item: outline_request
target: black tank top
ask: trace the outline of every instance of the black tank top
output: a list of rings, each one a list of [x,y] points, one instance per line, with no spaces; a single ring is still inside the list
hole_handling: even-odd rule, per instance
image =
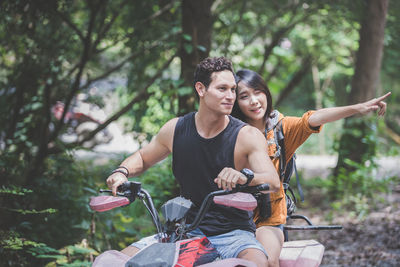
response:
[[[229,122],[226,128],[215,137],[207,139],[200,136],[197,131],[195,124],[195,113],[193,112],[179,118],[175,128],[173,144],[173,172],[175,177],[179,182],[182,196],[191,200],[196,205],[189,211],[188,224],[192,221],[197,211],[206,195],[211,192],[219,189],[214,180],[222,169],[226,167],[235,168],[234,163],[234,150],[238,134],[240,130],[246,124],[239,120],[229,116]],[[240,229],[255,232],[255,226],[252,219],[252,212],[243,211],[235,208],[212,204],[208,212],[199,227],[205,234],[210,236],[225,233],[236,229]]]

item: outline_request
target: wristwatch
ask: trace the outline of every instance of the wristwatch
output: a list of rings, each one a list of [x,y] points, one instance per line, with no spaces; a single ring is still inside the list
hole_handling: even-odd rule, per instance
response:
[[[252,170],[245,168],[240,171],[240,172],[246,176],[247,178],[247,182],[242,186],[245,186],[249,184],[250,184],[250,183],[253,179],[254,178],[254,174]]]

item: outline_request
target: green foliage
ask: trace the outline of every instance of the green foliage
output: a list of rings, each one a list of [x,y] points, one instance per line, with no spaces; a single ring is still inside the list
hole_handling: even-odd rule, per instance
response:
[[[166,123],[169,120],[176,116],[178,105],[178,100],[179,96],[187,95],[193,93],[193,88],[181,87],[182,83],[182,80],[165,79],[158,85],[153,85],[147,90],[153,94],[147,101],[134,104],[132,111],[128,113],[126,128],[138,132],[146,134],[146,138],[148,141],[158,132],[162,125]],[[128,93],[124,90],[121,90],[122,95]],[[121,104],[125,104],[123,101]]]
[[[56,252],[58,251],[45,245],[46,244],[36,242],[25,238],[21,238],[17,232],[11,231],[0,231],[0,255],[2,259],[2,263],[5,266],[30,266],[29,262],[37,256],[35,252],[36,249],[41,248],[49,252]],[[27,259],[30,258],[30,260]]]
[[[71,245],[60,249],[54,254],[49,254],[45,252],[38,251],[38,255],[43,258],[52,259],[56,260],[51,262],[47,264],[46,263],[46,267],[59,266],[71,267],[78,266],[91,266],[92,262],[93,256],[98,254],[94,249],[89,248],[85,242],[83,242],[80,244]]]
[[[377,137],[377,130],[375,118],[370,117],[368,118],[349,118],[345,120],[343,132],[340,143],[337,143],[336,148],[340,154],[334,175],[330,178],[328,186],[331,200],[337,200],[333,204],[335,209],[347,208],[355,211],[360,218],[364,216],[368,211],[368,207],[367,202],[377,200],[373,197],[378,193],[388,190],[388,177],[378,181],[376,177],[378,166],[376,162],[376,148],[379,140]]]
[[[371,198],[376,192],[381,192],[387,189],[385,185],[386,184],[381,181],[376,180],[375,176],[376,172],[378,166],[372,161],[368,161],[362,164],[357,163],[347,159],[345,161],[348,165],[353,167],[355,171],[349,173],[346,169],[342,168],[340,171],[336,181],[336,184],[332,185],[337,193],[341,197],[347,197],[351,195],[355,195],[360,194],[367,197]]]
[[[342,167],[339,171],[339,174],[333,179],[328,180],[326,184],[330,191],[334,201],[331,204],[334,209],[338,212],[345,211],[343,210],[350,211],[350,215],[355,217],[359,220],[365,218],[368,213],[379,203],[384,200],[378,196],[382,193],[387,193],[391,190],[391,186],[395,178],[391,177],[376,178],[378,167],[374,160],[372,159],[361,164],[347,159],[344,161],[347,165],[352,167],[352,172]]]
[[[1,240],[0,242],[1,246],[0,253],[2,256],[2,263],[8,266],[30,266],[50,261],[46,266],[91,266],[90,258],[97,254],[97,252],[87,246],[85,242],[79,244],[67,246],[58,250],[48,246],[43,243],[39,243],[23,238],[18,237],[18,233],[12,232],[7,233],[1,233]]]
[[[25,247],[31,246],[34,247],[38,247],[43,245],[42,243],[38,243],[33,241],[18,237],[18,234],[14,232],[7,232],[9,233],[2,232],[1,234],[2,240],[1,238],[1,243],[2,249],[7,250],[21,250]]]
[[[10,211],[16,212],[22,214],[22,215],[31,214],[36,214],[49,213],[47,214],[55,213],[58,211],[54,209],[49,208],[51,209],[48,209],[37,211],[35,209],[31,210],[15,209],[7,209]]]
[[[344,215],[359,220],[365,219],[369,213],[381,208],[385,201],[385,196],[392,193],[393,190],[399,182],[399,178],[387,176],[377,178],[376,174],[378,170],[376,165],[370,163],[363,165],[348,161],[348,164],[352,164],[357,170],[349,173],[344,171],[340,173],[338,181],[334,183],[333,179],[329,179],[317,177],[308,179],[302,179],[301,183],[305,197],[305,203],[300,202],[296,205],[300,208],[306,209],[314,213],[323,211],[328,221],[337,222],[337,217]],[[295,189],[296,185],[292,178],[291,187]],[[297,190],[294,190],[297,199],[300,199]],[[336,194],[332,197],[330,193],[332,190]]]
[[[20,177],[23,170],[23,162],[13,160],[13,157],[1,157],[1,166],[13,166],[13,168],[5,168],[3,174],[3,180],[5,184],[0,191],[0,215],[2,219],[0,224],[1,238],[3,250],[0,251],[1,258],[11,266],[15,265],[24,266],[30,262],[34,262],[40,265],[54,258],[61,259],[63,254],[56,249],[82,240],[82,236],[89,230],[91,215],[87,205],[90,194],[91,188],[95,188],[94,173],[89,164],[76,162],[70,155],[57,155],[49,158],[46,162],[46,172],[30,186],[30,189],[12,184]],[[109,172],[103,169],[101,177],[105,177],[104,171]],[[88,253],[81,252],[80,258],[84,253],[86,258]],[[71,258],[68,262],[74,262]]]
[[[140,177],[143,182],[143,185],[150,193],[153,196],[156,208],[159,209],[163,203],[179,194],[179,188],[177,182],[174,177],[172,173],[172,156],[169,156],[166,160],[154,167],[153,167],[151,171],[148,171]]]
[[[27,194],[27,193],[31,193],[34,191],[25,188],[21,188],[14,186],[11,187],[13,188],[8,188],[4,186],[3,185],[0,189],[0,194],[5,194],[16,195],[23,196]]]
[[[349,160],[356,162],[370,162],[374,165],[378,140],[377,133],[377,125],[375,117],[370,116],[365,118],[356,117],[352,117],[345,119],[343,129],[342,135],[339,142],[335,146],[340,156],[338,160],[338,168],[344,168],[349,171],[357,170],[353,164],[348,164]]]

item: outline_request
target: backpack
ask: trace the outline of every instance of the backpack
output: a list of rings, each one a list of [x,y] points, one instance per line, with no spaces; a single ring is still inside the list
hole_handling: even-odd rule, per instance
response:
[[[275,159],[279,157],[279,176],[283,184],[285,195],[287,207],[287,215],[289,216],[295,212],[297,200],[292,189],[289,184],[294,170],[296,176],[297,186],[302,203],[304,200],[304,195],[301,186],[297,170],[296,163],[296,153],[287,163],[286,160],[284,134],[282,124],[282,120],[279,120],[279,112],[275,109],[271,114],[271,118],[269,122],[268,129],[264,130],[267,131],[273,129],[274,131],[274,142],[276,146],[276,154],[274,155]],[[260,213],[260,218],[269,218],[271,215],[271,209],[270,194],[259,194],[258,197],[258,206]]]

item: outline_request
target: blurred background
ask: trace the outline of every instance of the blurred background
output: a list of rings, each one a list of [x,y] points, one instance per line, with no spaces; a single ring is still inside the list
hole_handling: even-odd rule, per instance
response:
[[[399,165],[400,141],[400,21],[400,2],[384,0],[307,0],[202,0],[131,0],[75,0],[51,1],[8,0],[0,2],[0,266],[90,266],[95,256],[107,249],[121,249],[142,236],[152,234],[155,230],[141,203],[101,214],[94,213],[88,208],[89,197],[97,195],[98,189],[106,187],[105,180],[121,160],[148,142],[169,119],[196,109],[197,102],[192,87],[193,71],[198,62],[208,56],[225,56],[232,60],[236,70],[247,68],[258,72],[266,80],[273,95],[274,107],[287,116],[302,116],[304,111],[361,102],[391,91],[386,117],[377,119],[376,114],[363,118],[354,118],[325,125],[321,133],[310,138],[298,151],[298,165],[307,201],[298,204],[298,213],[306,214],[319,224],[340,223],[346,227],[339,233],[310,234],[327,247],[322,266],[396,266],[400,261]],[[157,206],[180,192],[171,173],[171,159],[167,158],[139,178],[154,197]],[[300,233],[292,238],[311,238]]]

